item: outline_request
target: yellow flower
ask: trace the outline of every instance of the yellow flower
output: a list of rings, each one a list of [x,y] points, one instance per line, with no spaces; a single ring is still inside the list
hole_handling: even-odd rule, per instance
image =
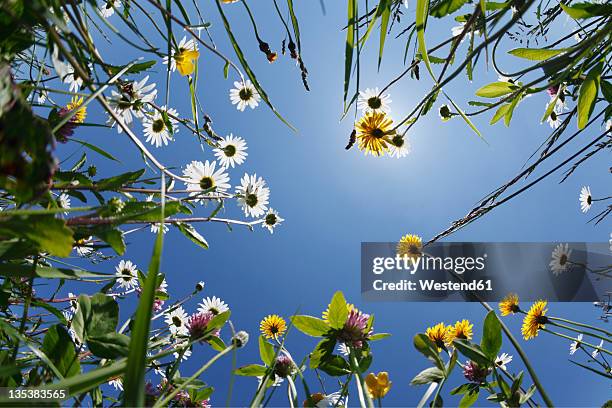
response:
[[[398,255],[402,256],[406,256],[412,259],[416,259],[421,256],[422,252],[422,239],[418,235],[408,234],[401,237],[400,241],[398,242],[396,250]]]
[[[535,337],[539,335],[539,329],[545,328],[545,323],[548,321],[545,315],[547,311],[546,307],[548,302],[544,300],[537,300],[531,307],[524,319],[521,331],[525,340],[528,340]]]
[[[326,310],[322,312],[322,319],[327,323],[329,323],[328,318],[329,310],[330,306],[329,304]],[[347,303],[347,309],[349,313],[353,309],[357,311],[357,309],[353,304]]]
[[[369,373],[365,380],[368,392],[372,398],[383,398],[387,394],[390,389],[392,384],[389,380],[387,372],[379,372],[378,375],[374,375],[374,373]]]
[[[222,3],[228,4],[237,2],[239,0],[222,0]]]
[[[355,125],[357,133],[358,146],[360,150],[365,151],[366,155],[369,153],[376,156],[380,156],[388,150],[388,142],[384,137],[392,133],[392,129],[391,125],[393,121],[382,112],[371,112],[362,117]]]
[[[454,326],[448,326],[445,339],[445,343],[450,346],[454,339],[465,339],[470,340],[473,336],[472,329],[473,325],[469,321],[464,319],[456,322]]]
[[[499,304],[499,309],[502,316],[506,316],[510,314],[514,314],[520,310],[518,305],[519,301],[518,295],[513,293],[509,293]]]
[[[266,338],[276,338],[283,335],[286,330],[286,323],[284,319],[278,315],[274,314],[275,315],[269,315],[263,319],[260,323],[260,330]]]
[[[438,351],[441,351],[445,343],[446,336],[448,331],[452,329],[452,326],[447,326],[442,322],[432,327],[427,328],[426,334],[433,343],[438,347]]]
[[[77,109],[74,115],[71,119],[71,123],[83,123],[87,115],[87,106],[82,106],[83,102],[83,97],[74,96],[71,100],[71,102],[66,105],[66,110],[71,111]]]
[[[199,58],[199,52],[196,50],[191,50],[187,49],[185,50],[181,50],[176,53],[174,57],[176,64],[177,69],[182,76],[190,75],[194,72],[195,68],[194,62]]]

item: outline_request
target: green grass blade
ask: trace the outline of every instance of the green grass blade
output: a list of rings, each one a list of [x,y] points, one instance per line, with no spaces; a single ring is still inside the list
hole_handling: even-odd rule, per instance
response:
[[[378,68],[379,70],[381,65],[384,48],[390,17],[391,11],[390,2],[387,0],[381,0],[381,4],[384,7],[381,14],[380,39],[379,47]]]
[[[155,295],[160,266],[163,241],[164,197],[162,192],[161,223],[154,247],[153,253],[145,283],[136,314],[129,347],[128,362],[125,379],[124,406],[135,407],[144,406],[145,401],[144,384],[146,365],[146,355],[148,347],[148,343],[153,304]],[[164,184],[164,179],[162,176],[162,187]]]
[[[298,51],[301,55],[301,48],[300,31],[298,22],[294,9],[293,0],[287,0],[288,9],[290,14],[292,24],[297,43]]]
[[[347,110],[346,103],[350,81],[351,72],[352,68],[353,54],[355,43],[355,34],[356,10],[356,0],[348,0],[348,16],[347,31],[345,51],[345,64],[344,87],[344,94],[343,99],[345,106],[345,111]]]
[[[480,132],[472,122],[459,107],[445,92],[444,94],[449,101],[453,106],[454,108],[468,125],[483,141],[488,144]]]
[[[220,0],[215,1],[229,39],[240,62],[247,75],[264,101],[281,121],[294,131],[296,131],[295,127],[288,122],[276,109],[272,104],[267,94],[263,88],[259,83],[254,73],[250,67],[233,33],[229,22],[223,10]]]
[[[432,78],[436,80],[432,70],[429,58],[424,34],[427,18],[429,6],[429,0],[417,0],[416,15],[416,23],[418,46],[419,51],[421,54],[425,63],[427,69]]]

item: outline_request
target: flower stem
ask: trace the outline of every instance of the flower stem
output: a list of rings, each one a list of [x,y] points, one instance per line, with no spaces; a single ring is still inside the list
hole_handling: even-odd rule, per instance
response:
[[[588,336],[600,339],[606,341],[610,341],[610,337],[604,337],[600,335],[582,330],[574,328],[573,327],[557,323],[552,322],[554,321],[549,321],[548,323],[554,326],[561,328],[578,333],[581,333]]]
[[[612,336],[612,332],[610,332],[604,329],[589,325],[573,321],[566,319],[555,317],[548,317],[548,319],[554,321],[558,321],[574,325],[580,327],[588,328],[591,329],[602,332],[609,336]]]
[[[568,336],[564,334],[552,331],[548,329],[544,328],[540,329],[551,334],[556,335],[563,338],[574,341],[577,341],[582,345],[585,345],[598,350],[602,352],[607,354],[612,355],[612,352],[602,347],[594,345],[590,343],[588,343],[582,340],[579,341],[576,339],[570,336]]]
[[[357,384],[359,394],[360,404],[362,408],[366,408],[366,401],[368,408],[374,408],[373,402],[368,392],[365,390],[363,377],[362,377],[357,360],[354,354],[354,351],[351,347],[350,351],[350,355],[351,367],[355,376]]]

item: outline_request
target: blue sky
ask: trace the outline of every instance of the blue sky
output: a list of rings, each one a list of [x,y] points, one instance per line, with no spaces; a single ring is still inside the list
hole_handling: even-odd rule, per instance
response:
[[[360,242],[365,241],[395,241],[408,232],[429,238],[466,213],[483,196],[518,172],[529,156],[548,136],[549,126],[538,123],[549,97],[537,94],[518,106],[511,128],[488,126],[489,115],[475,120],[489,144],[480,141],[459,118],[443,124],[434,110],[408,133],[413,153],[402,159],[364,157],[358,150],[343,150],[352,129],[351,116],[340,122],[342,102],[345,2],[327,2],[327,15],[323,16],[318,1],[296,3],[302,34],[303,58],[309,70],[310,93],[304,91],[295,62],[286,56],[269,65],[258,49],[240,3],[225,7],[236,35],[262,84],[281,113],[300,130],[294,134],[264,106],[240,113],[229,103],[228,92],[235,78],[223,79],[223,63],[204,50],[199,61],[199,95],[219,134],[232,133],[247,139],[249,157],[244,165],[229,172],[234,185],[246,171],[263,176],[271,188],[271,205],[287,220],[272,235],[258,226],[254,233],[237,227],[231,233],[222,225],[198,225],[198,230],[209,240],[210,250],[204,251],[173,230],[166,237],[162,266],[172,295],[178,298],[188,293],[199,279],[206,282],[205,296],[218,295],[231,306],[233,325],[252,334],[252,342],[238,354],[238,365],[259,362],[256,339],[260,319],[274,312],[286,318],[297,311],[318,316],[336,290],[342,290],[349,301],[376,317],[375,331],[393,333],[392,337],[373,345],[374,357],[371,371],[389,371],[393,386],[385,401],[386,406],[416,405],[425,389],[409,386],[409,380],[429,363],[411,347],[413,335],[442,320],[450,324],[464,317],[474,322],[477,339],[485,313],[480,305],[463,303],[366,303],[360,301]],[[594,227],[579,210],[578,193],[583,183],[591,186],[595,195],[609,184],[608,161],[599,157],[580,167],[564,184],[558,184],[559,174],[448,238],[454,241],[608,241],[610,223]],[[521,341],[555,404],[569,406],[600,406],[610,395],[610,386],[601,378],[567,362],[569,342],[544,334],[532,341]],[[102,176],[143,167],[139,153],[124,135],[108,129],[81,128],[75,136],[105,148],[121,160],[121,164],[94,157]],[[389,37],[380,73],[376,68],[378,34],[374,34],[362,60],[362,87],[385,86],[401,69],[404,44]],[[192,160],[213,160],[211,152],[201,150],[195,138],[183,128],[168,148],[152,149],[163,163],[181,168]],[[393,118],[401,119],[431,86],[423,66],[420,82],[406,78],[391,88]],[[462,74],[447,90],[464,107],[477,88],[496,79],[496,74],[481,64],[471,85]],[[251,4],[262,36],[277,50],[283,34],[270,5]],[[554,304],[549,309],[551,314],[598,325],[598,310],[588,303]],[[212,404],[225,405],[230,367],[229,358],[216,364],[203,378],[216,388]],[[152,251],[153,235],[147,231],[131,235],[126,257],[145,269]],[[191,114],[184,77],[173,74],[170,104],[185,116]],[[294,331],[287,340],[289,350],[298,361],[316,345],[315,340]],[[250,402],[257,383],[253,378],[236,378],[232,403],[238,405]],[[204,11],[213,23],[211,31],[219,49],[234,57],[214,8],[207,6]],[[101,54],[112,63],[121,63],[136,55],[119,43],[100,46]],[[192,373],[211,356],[211,350],[199,345],[181,370],[183,376]],[[449,34],[450,22],[430,21],[428,39],[431,45]],[[158,101],[162,101],[165,70],[160,61],[150,76],[160,86]],[[506,342],[501,350],[516,356],[510,371],[521,370],[517,355]],[[504,321],[520,336],[520,318],[508,317]],[[242,216],[235,203],[227,203],[226,217]],[[112,272],[118,258],[96,266],[96,270]],[[284,388],[272,401],[272,405],[287,405]],[[449,395],[450,385],[443,394],[449,405],[459,402]],[[89,118],[101,118],[99,107],[91,107]],[[128,300],[122,302],[125,316],[135,302]],[[328,393],[338,388],[330,378],[326,383]],[[195,299],[185,307],[192,313],[200,299]],[[511,59],[502,57],[502,65],[517,67]],[[61,154],[74,151],[75,144],[62,147]],[[161,45],[162,41],[150,30],[151,39]],[[451,385],[462,384],[458,376]],[[569,22],[561,30],[573,28]],[[412,2],[408,13],[415,13]],[[84,291],[94,293],[91,285]]]

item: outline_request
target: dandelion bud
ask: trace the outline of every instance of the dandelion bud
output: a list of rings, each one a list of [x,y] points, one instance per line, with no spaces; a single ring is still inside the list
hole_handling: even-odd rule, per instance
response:
[[[445,105],[440,106],[439,110],[439,114],[440,118],[444,121],[448,121],[452,116],[451,110],[450,109],[448,105],[444,104]]]
[[[296,52],[296,47],[295,43],[291,40],[288,45],[288,50],[289,48],[291,58],[293,59],[297,59],[298,57],[297,50]]]
[[[87,170],[87,173],[89,177],[93,177],[96,176],[97,172],[97,167],[93,165],[90,165]]]
[[[248,342],[249,338],[249,334],[245,331],[239,331],[233,336],[232,340],[232,344],[237,348],[241,348],[245,346]]]

